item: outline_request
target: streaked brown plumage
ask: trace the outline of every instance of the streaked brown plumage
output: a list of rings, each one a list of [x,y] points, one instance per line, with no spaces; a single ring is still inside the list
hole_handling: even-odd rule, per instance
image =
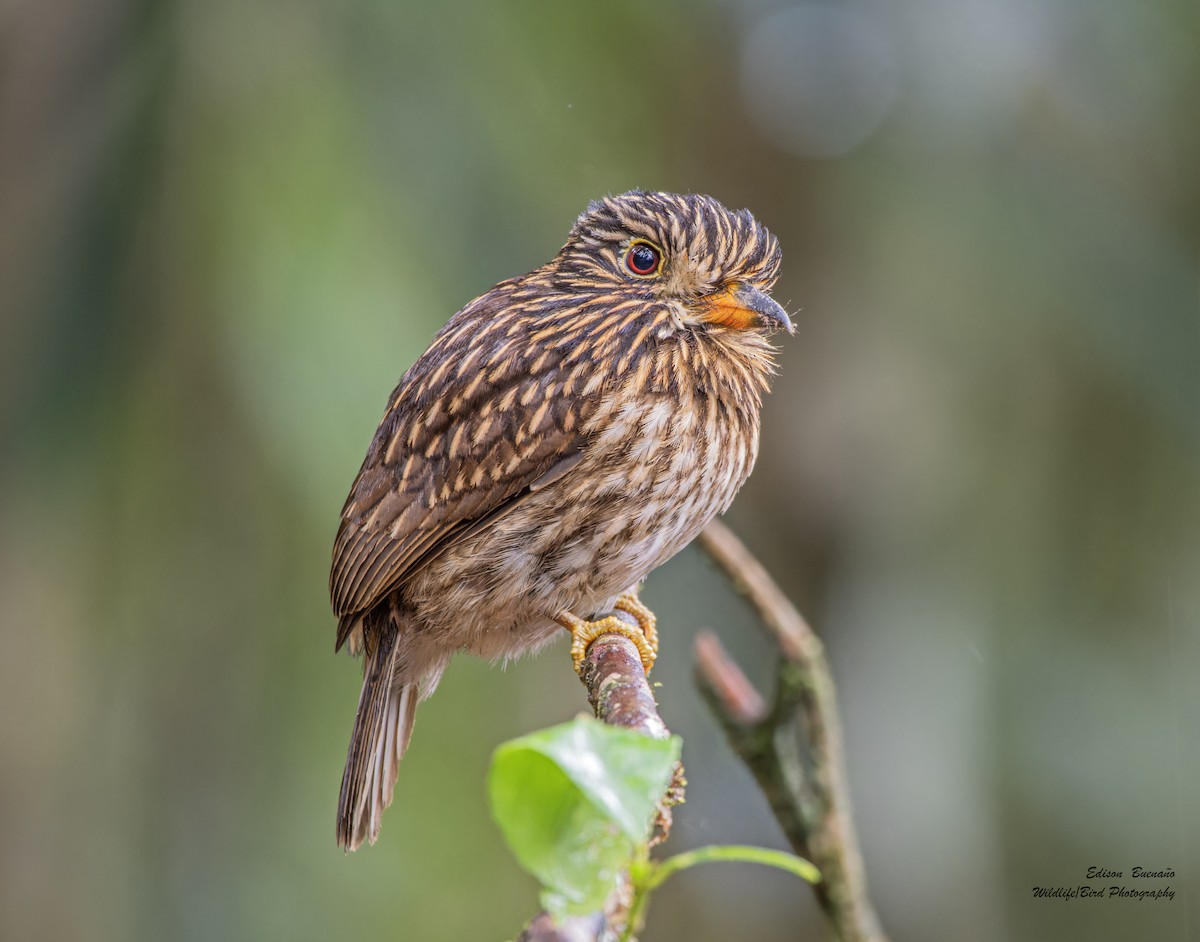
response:
[[[686,545],[713,516],[724,511],[750,472],[757,455],[761,398],[774,367],[766,332],[791,325],[782,309],[766,295],[776,279],[781,257],[776,240],[745,211],[733,213],[708,196],[634,192],[593,202],[576,222],[563,249],[550,263],[500,284],[456,313],[399,382],[346,502],[334,549],[330,586],[338,624],[337,644],[365,653],[364,679],[340,797],[336,837],[347,850],[377,836],[383,809],[390,803],[399,760],[408,745],[417,701],[432,694],[450,658],[459,650],[499,660],[537,649],[552,638],[568,613],[584,616],[609,609],[617,596]]]

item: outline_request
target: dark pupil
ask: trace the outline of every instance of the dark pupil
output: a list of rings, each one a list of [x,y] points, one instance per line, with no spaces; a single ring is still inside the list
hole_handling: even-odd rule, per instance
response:
[[[657,263],[657,253],[647,245],[637,245],[631,250],[630,257],[631,266],[638,274],[645,274],[653,271]]]

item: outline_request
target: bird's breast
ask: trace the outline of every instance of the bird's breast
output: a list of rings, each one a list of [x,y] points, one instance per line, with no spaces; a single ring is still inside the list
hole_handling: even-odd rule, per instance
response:
[[[643,577],[693,539],[710,518],[726,510],[753,467],[758,450],[758,414],[701,388],[687,387],[668,394],[628,388],[612,398],[607,409],[600,410],[594,421],[592,494],[611,495],[615,519],[622,522],[623,543],[611,547],[611,556],[630,583]]]
[[[448,643],[488,657],[509,657],[542,643],[554,633],[553,614],[564,609],[584,616],[598,610],[687,545],[711,518],[727,508],[754,465],[758,443],[758,412],[709,390],[684,386],[662,393],[632,379],[609,385],[590,412],[584,436],[587,444],[583,458],[560,478],[528,496],[493,525],[440,553],[406,588],[407,601],[429,628],[442,631]]]

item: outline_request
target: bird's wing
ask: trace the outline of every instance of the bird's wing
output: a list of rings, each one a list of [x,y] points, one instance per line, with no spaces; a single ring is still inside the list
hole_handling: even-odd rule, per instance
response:
[[[584,454],[583,432],[596,398],[588,362],[559,330],[540,340],[518,304],[481,316],[478,307],[487,295],[452,319],[397,387],[344,507],[333,554],[330,588],[334,611],[340,618],[338,646],[345,640],[359,614],[371,607],[450,542],[490,522],[569,470]]]

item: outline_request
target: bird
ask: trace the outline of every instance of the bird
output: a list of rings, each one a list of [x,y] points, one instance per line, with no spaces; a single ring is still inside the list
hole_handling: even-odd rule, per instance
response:
[[[346,852],[377,839],[411,735],[417,704],[432,694],[452,657],[461,651],[499,662],[538,650],[567,627],[576,671],[591,639],[609,630],[627,634],[637,645],[647,672],[658,649],[654,617],[636,596],[642,579],[688,544],[713,517],[727,510],[758,457],[761,405],[776,366],[771,333],[795,330],[786,310],[770,296],[782,262],[778,240],[746,210],[730,211],[711,196],[635,190],[589,202],[554,259],[473,299],[450,319],[396,385],[342,510],[332,556],[330,591],[337,627],[336,646],[363,656],[363,680],[339,796],[335,836]],[[616,609],[633,614],[637,627],[619,617],[589,618]]]

